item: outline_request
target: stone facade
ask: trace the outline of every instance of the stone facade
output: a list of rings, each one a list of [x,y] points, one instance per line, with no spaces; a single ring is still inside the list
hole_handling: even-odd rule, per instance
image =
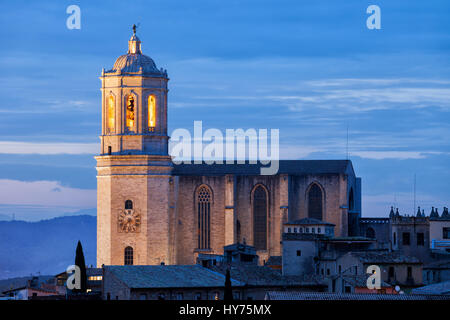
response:
[[[392,206],[388,218],[371,217],[361,218],[359,220],[360,235],[376,239],[378,249],[386,249],[391,250],[419,258],[422,262],[427,263],[437,259],[444,259],[449,258],[450,248],[450,216],[446,207],[444,207],[441,217],[433,206],[430,216],[426,216],[425,211],[418,208],[416,215],[410,215],[400,214],[399,209]]]
[[[319,235],[291,235],[285,234],[283,241],[282,271],[284,276],[298,276],[308,274],[316,274],[317,257],[319,257]]]
[[[425,285],[428,285],[441,282],[450,281],[450,259],[440,261],[436,261],[423,266],[423,281]]]
[[[430,254],[429,233],[429,222],[427,217],[395,216],[391,218],[391,230],[392,248],[394,251],[398,251],[409,256],[414,256],[418,258],[423,262],[431,260]]]
[[[350,252],[338,258],[336,263],[342,267],[342,273],[357,275],[366,275],[367,268],[372,265],[376,265],[380,267],[381,271],[381,280],[392,285],[399,285],[403,288],[412,287],[416,287],[422,285],[423,280],[422,275],[422,263],[417,259],[413,257],[409,257],[391,252]]]
[[[360,230],[359,234],[368,238],[373,238],[377,240],[377,249],[391,249],[391,218],[380,218],[376,217],[374,218],[361,218],[359,221],[359,226]]]
[[[354,232],[357,220],[361,214],[361,181],[356,176],[351,162],[347,160],[337,160],[281,161],[278,173],[274,175],[260,175],[261,165],[240,164],[226,165],[187,164],[175,165],[168,154],[167,111],[168,76],[165,70],[158,70],[152,59],[142,54],[139,40],[135,34],[130,39],[128,53],[118,58],[112,70],[102,72],[102,119],[101,150],[97,160],[98,199],[97,218],[97,265],[139,264],[144,265],[173,264],[194,264],[199,253],[223,254],[223,247],[238,242],[245,242],[253,246],[259,240],[258,253],[261,265],[272,256],[281,256],[282,250],[281,245],[283,226],[287,221],[309,217],[313,208],[320,219],[334,224],[337,235],[346,236]]]
[[[430,230],[429,234],[430,236],[429,243],[430,247],[433,251],[445,253],[450,254],[450,217],[446,217],[430,218],[429,221]]]

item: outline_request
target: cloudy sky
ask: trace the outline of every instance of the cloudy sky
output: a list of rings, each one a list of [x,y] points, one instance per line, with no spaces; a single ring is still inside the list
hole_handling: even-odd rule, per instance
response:
[[[417,181],[417,203],[429,213],[432,205],[441,208],[450,204],[450,125],[450,40],[449,1],[352,0],[340,1],[231,0],[153,1],[11,1],[2,3],[0,14],[0,218],[15,214],[17,219],[33,220],[80,212],[95,214],[96,199],[95,154],[98,149],[100,126],[100,76],[101,68],[110,69],[118,56],[126,52],[132,23],[140,24],[138,30],[144,53],[152,57],[159,66],[167,69],[170,77],[169,108],[169,133],[178,127],[192,130],[194,120],[203,120],[203,128],[280,128],[281,159],[345,159],[348,127],[350,157],[357,173],[363,179],[363,216],[386,216],[391,205],[397,205],[403,213],[412,214],[414,173]],[[81,30],[68,30],[66,7],[75,3],[81,7]],[[368,30],[366,7],[376,3],[381,9],[381,30]]]

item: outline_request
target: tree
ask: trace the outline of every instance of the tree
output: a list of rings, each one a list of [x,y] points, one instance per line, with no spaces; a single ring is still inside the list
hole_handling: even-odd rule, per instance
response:
[[[227,268],[226,275],[225,284],[224,297],[224,301],[231,301],[233,300],[232,287],[230,274],[230,270],[228,269]]]
[[[86,293],[87,287],[87,278],[85,261],[82,246],[80,241],[79,240],[77,246],[76,250],[75,265],[77,265],[80,269],[80,281],[81,279],[80,289],[74,289],[73,292],[82,293]]]

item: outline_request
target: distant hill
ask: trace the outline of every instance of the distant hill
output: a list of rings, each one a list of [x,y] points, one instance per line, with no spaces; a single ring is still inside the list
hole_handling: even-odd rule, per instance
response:
[[[12,217],[14,216],[5,214],[0,214],[0,221],[8,221],[12,220]]]
[[[80,215],[78,216],[67,216],[36,222],[14,221],[0,221],[0,279],[4,279],[16,277],[30,276],[30,274],[52,275],[65,271],[68,266],[74,264],[75,256],[75,252],[78,240],[82,243],[85,259],[87,265],[96,265],[96,217],[88,215]]]

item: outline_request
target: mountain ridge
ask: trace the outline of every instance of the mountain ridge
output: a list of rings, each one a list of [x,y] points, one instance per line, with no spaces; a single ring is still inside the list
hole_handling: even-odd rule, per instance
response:
[[[96,217],[89,215],[78,215],[74,216],[64,216],[32,222],[18,220],[10,221],[0,221],[0,279],[4,279],[18,277],[40,274],[56,274],[66,270],[68,266],[74,264],[76,247],[78,240],[82,243],[85,260],[87,265],[96,265]]]

